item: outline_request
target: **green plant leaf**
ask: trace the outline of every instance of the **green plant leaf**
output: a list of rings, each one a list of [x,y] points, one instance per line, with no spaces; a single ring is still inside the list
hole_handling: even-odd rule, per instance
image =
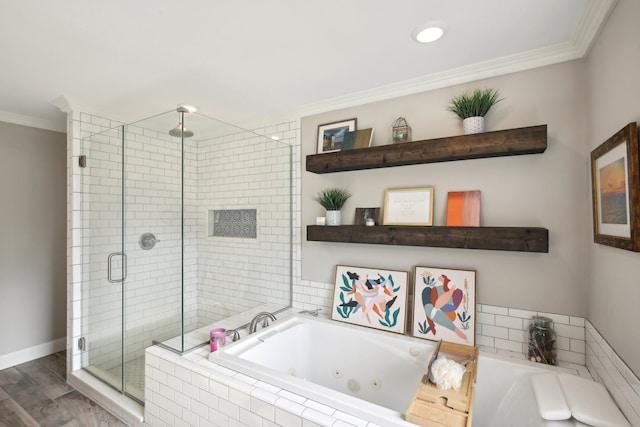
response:
[[[314,197],[314,201],[316,201],[323,207],[327,210],[341,210],[344,205],[348,199],[352,196],[351,193],[346,190],[337,188],[331,188],[320,191],[316,197]]]
[[[461,95],[453,97],[448,108],[448,110],[453,112],[463,119],[470,117],[474,117],[478,116],[483,117],[487,114],[491,107],[502,100],[499,97],[499,91],[496,89],[488,89],[477,89],[470,95],[466,92]]]
[[[393,326],[395,326],[397,322],[397,320],[400,310],[400,308],[399,308],[394,312],[393,317],[392,327]]]

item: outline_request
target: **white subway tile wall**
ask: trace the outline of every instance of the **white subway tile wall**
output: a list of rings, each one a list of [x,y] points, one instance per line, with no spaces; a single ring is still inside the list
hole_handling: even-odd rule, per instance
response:
[[[632,426],[640,426],[640,380],[614,351],[590,322],[586,320],[586,365],[594,379],[605,386],[629,421]]]
[[[126,334],[128,359],[140,358],[153,340],[164,340],[180,334],[181,297],[181,206],[180,147],[168,134],[136,126],[126,126],[125,155],[125,247],[120,244],[122,189],[121,185],[122,135],[121,123],[83,112],[73,112],[68,116],[69,136],[68,165],[69,181],[69,283],[68,296],[69,318],[68,349],[70,370],[78,369],[88,362],[108,370],[119,361],[122,293],[119,284],[107,283],[107,259],[110,252],[127,252]],[[184,267],[185,329],[190,330],[250,307],[282,308],[290,303],[289,283],[299,275],[299,249],[289,254],[290,243],[300,241],[298,122],[290,121],[248,132],[241,132],[210,140],[186,139],[184,197],[185,263]],[[243,239],[207,237],[207,211],[211,208],[249,208],[258,210],[258,240],[249,244]],[[141,250],[138,245],[139,235],[152,232],[160,241],[152,250]],[[112,274],[116,279],[122,275],[122,257],[117,255],[112,258]],[[77,344],[80,337],[85,337],[88,351],[80,352]],[[86,169],[78,167],[78,157],[82,154],[88,157]],[[256,135],[278,135],[278,141]]]
[[[198,142],[198,172],[200,219],[198,225],[198,296],[198,317],[201,327],[234,314],[260,306],[282,308],[290,303],[290,286],[294,260],[290,253],[291,243],[299,241],[298,230],[293,236],[290,229],[297,217],[297,201],[300,195],[291,193],[300,187],[292,185],[292,179],[299,177],[299,160],[296,155],[297,133],[294,121],[254,131],[260,134],[270,135],[278,134],[279,140],[266,139],[249,132],[223,136]],[[208,235],[208,211],[227,209],[257,209],[257,239],[246,239]],[[292,201],[294,205],[290,211]]]
[[[83,251],[83,244],[87,242],[94,245],[94,251],[98,251],[101,246],[109,248],[114,242],[110,236],[97,235],[92,239],[82,231],[89,221],[102,221],[107,224],[114,210],[107,209],[102,219],[82,215],[87,202],[83,198],[83,171],[78,164],[79,155],[84,154],[82,139],[94,133],[106,131],[121,124],[120,123],[78,112],[72,112],[68,117],[68,143],[67,164],[69,180],[68,191],[68,200],[72,200],[68,208],[68,240],[67,269],[71,285],[68,289],[68,338],[67,349],[69,370],[79,369],[82,365],[82,356],[88,357],[89,353],[82,353],[78,347],[79,340],[86,333],[90,341],[96,343],[96,357],[102,363],[118,354],[119,348],[113,337],[119,324],[116,318],[121,311],[114,309],[118,296],[117,292],[106,292],[110,289],[99,289],[92,281],[97,279],[91,268],[82,266],[85,259],[91,260],[91,251]],[[84,310],[83,291],[87,297],[92,296],[102,299],[100,316],[96,316],[96,321],[103,325],[102,331],[89,332],[85,326],[87,319],[83,315]],[[95,163],[107,165],[110,161],[110,154],[117,156],[117,148],[114,153],[102,152],[98,154]],[[108,206],[110,199],[109,192],[105,188],[94,203]],[[92,180],[109,179],[109,175],[96,169],[96,177],[86,177],[86,183]],[[102,141],[117,137],[117,132],[97,139]],[[93,259],[92,263],[98,263],[99,259]],[[103,270],[106,276],[106,267],[103,263]],[[117,174],[118,168],[111,164]],[[101,262],[106,263],[106,254]]]
[[[135,126],[126,126],[82,139],[82,154],[87,156],[87,166],[82,171],[82,230],[81,247],[77,250],[82,253],[82,289],[83,333],[87,346],[86,355],[92,365],[107,371],[120,365],[123,302],[127,326],[125,339],[127,344],[126,361],[142,358],[145,349],[153,340],[162,341],[180,334],[182,313],[181,290],[184,285],[184,324],[186,330],[194,329],[197,323],[196,254],[196,242],[197,188],[195,180],[195,143],[187,140],[185,144],[184,217],[185,244],[184,249],[185,267],[181,267],[182,251],[181,231],[182,187],[180,170],[182,166],[180,145],[167,134]],[[142,250],[137,243],[140,235],[151,231],[160,241],[152,250]],[[112,261],[111,274],[113,281],[126,275],[126,296],[123,300],[121,283],[108,283],[107,260],[110,256]],[[96,124],[81,122],[80,129],[96,130]],[[121,252],[127,253],[126,272],[122,265],[124,261]],[[99,118],[99,123],[108,124],[105,120]],[[90,120],[97,121],[94,115]]]
[[[540,315],[552,318],[557,337],[559,364],[570,367],[585,366],[585,342],[584,319],[578,317],[509,308],[482,304],[477,304],[476,331],[476,343],[484,351],[493,352],[517,358],[525,358],[528,348],[528,329],[532,316]],[[323,313],[330,317],[332,303],[334,284],[301,280],[294,288],[294,307],[302,309],[310,309],[321,308]]]

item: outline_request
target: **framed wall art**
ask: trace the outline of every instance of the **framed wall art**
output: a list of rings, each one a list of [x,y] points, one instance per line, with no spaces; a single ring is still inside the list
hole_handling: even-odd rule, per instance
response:
[[[403,334],[406,328],[408,272],[362,267],[346,266],[338,265],[336,269],[335,284],[331,318],[338,321]]]
[[[447,203],[447,207],[446,226],[467,226],[480,227],[480,201],[481,191],[458,191],[456,192],[448,192]]]
[[[414,280],[415,284],[412,332],[412,336],[436,341],[440,340],[474,346],[475,342],[476,302],[476,272],[471,270],[464,270],[434,267],[424,267],[416,266]]]
[[[433,187],[423,187],[419,188],[409,188],[389,189],[385,191],[383,225],[391,225],[424,226],[431,226],[433,222],[433,195],[434,191]]]
[[[591,152],[592,199],[594,234],[594,242],[623,249],[640,252],[640,183],[638,137],[637,123],[630,123]]]
[[[341,149],[343,151],[353,149],[367,148],[371,146],[372,139],[373,133],[373,128],[365,129],[347,132],[344,137],[343,142]]]
[[[345,136],[348,132],[356,130],[357,118],[320,125],[318,127],[317,154],[339,151],[341,150],[343,141]]]
[[[354,224],[357,225],[362,225],[362,226],[366,225],[366,219],[373,219],[375,225],[379,225],[380,207],[370,208],[355,208],[355,219]]]

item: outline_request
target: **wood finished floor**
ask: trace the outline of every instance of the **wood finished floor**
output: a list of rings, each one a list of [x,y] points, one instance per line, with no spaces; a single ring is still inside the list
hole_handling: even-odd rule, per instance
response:
[[[75,390],[66,383],[66,365],[65,352],[60,352],[46,357],[5,369],[0,371],[0,427],[125,427],[127,426],[94,402]]]

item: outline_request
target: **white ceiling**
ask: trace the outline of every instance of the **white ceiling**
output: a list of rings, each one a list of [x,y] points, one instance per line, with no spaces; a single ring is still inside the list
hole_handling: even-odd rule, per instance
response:
[[[131,122],[173,108],[182,103],[194,105],[203,113],[236,124],[252,123],[262,119],[305,114],[437,88],[577,58],[584,57],[616,0],[188,0],[184,1],[150,0],[89,1],[85,0],[0,0],[0,120],[59,130],[65,129],[65,116],[56,105],[63,104]],[[446,35],[435,44],[421,45],[410,38],[414,29],[429,21],[440,21],[446,25]]]

